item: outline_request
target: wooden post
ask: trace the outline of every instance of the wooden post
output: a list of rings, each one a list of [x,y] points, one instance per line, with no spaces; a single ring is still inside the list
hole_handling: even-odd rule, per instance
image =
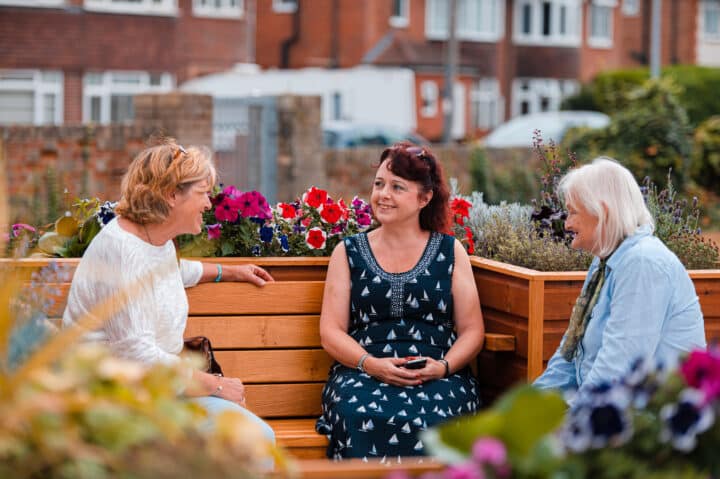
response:
[[[532,382],[536,378],[543,372],[543,343],[544,329],[543,325],[544,321],[544,279],[531,278],[529,282],[528,325],[528,354],[527,377],[528,382]]]

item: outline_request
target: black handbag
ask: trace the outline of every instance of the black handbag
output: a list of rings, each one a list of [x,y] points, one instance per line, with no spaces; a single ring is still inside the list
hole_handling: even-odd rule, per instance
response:
[[[184,339],[184,351],[194,352],[199,354],[205,359],[205,367],[202,371],[216,375],[223,376],[222,368],[221,367],[215,358],[210,340],[204,336],[197,336]]]

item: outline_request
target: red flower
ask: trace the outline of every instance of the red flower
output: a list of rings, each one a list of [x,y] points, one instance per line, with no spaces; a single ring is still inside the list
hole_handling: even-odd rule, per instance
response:
[[[321,229],[316,227],[310,229],[306,234],[306,244],[312,249],[321,249],[325,247],[326,241],[326,233]]]
[[[464,218],[469,217],[469,208],[473,206],[471,203],[461,198],[454,198],[451,203],[450,208],[453,214],[455,220],[459,225],[464,226]]]
[[[338,206],[341,208],[342,212],[342,219],[344,220],[348,220],[350,215],[350,212],[347,206],[342,198],[338,200]]]
[[[286,203],[279,203],[277,207],[281,209],[282,218],[289,219],[290,219],[294,218],[296,214],[296,210],[294,206],[294,205]]]
[[[474,254],[475,250],[473,234],[472,235],[472,230],[468,227],[464,227],[465,232],[466,232],[467,245],[467,250],[469,254]]]
[[[313,186],[303,195],[303,202],[314,208],[318,208],[319,207],[326,202],[328,195],[325,190],[319,189]]]
[[[320,210],[320,215],[322,220],[330,224],[334,224],[338,222],[343,215],[343,211],[339,205],[334,203],[324,204]]]

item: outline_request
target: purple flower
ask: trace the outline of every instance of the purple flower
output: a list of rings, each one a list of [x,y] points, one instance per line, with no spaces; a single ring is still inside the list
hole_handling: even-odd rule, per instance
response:
[[[372,222],[372,217],[368,214],[362,213],[358,213],[356,217],[356,218],[358,225],[363,226],[370,226]]]
[[[210,239],[219,239],[221,236],[221,229],[222,227],[220,223],[215,223],[217,224],[207,225],[207,231],[209,240]]]
[[[35,233],[36,229],[30,225],[23,223],[17,223],[12,225],[12,237],[18,237],[23,231],[27,231],[31,233]]]

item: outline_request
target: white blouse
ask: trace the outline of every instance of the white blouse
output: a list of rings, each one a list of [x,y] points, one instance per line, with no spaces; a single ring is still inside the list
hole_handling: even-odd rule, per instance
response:
[[[202,263],[195,261],[180,260],[179,267],[173,243],[169,241],[161,246],[155,246],[122,229],[116,218],[106,225],[93,240],[81,260],[74,274],[63,319],[63,326],[69,326],[90,314],[93,308],[106,300],[117,301],[114,305],[117,310],[107,318],[98,329],[87,334],[88,339],[105,342],[116,355],[148,364],[176,362],[183,347],[183,338],[188,312],[188,302],[184,288],[195,286],[200,279],[203,271]],[[124,291],[133,293],[129,301],[120,301],[118,293]],[[140,280],[142,286],[139,291],[131,291],[138,286]],[[105,318],[93,317],[96,322]]]

